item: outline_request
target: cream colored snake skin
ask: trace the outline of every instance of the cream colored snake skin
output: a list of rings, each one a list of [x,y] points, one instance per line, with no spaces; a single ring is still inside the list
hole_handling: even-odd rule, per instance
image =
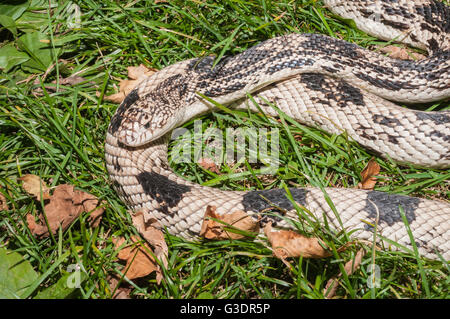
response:
[[[282,207],[286,216],[299,220],[292,203],[281,189],[242,192],[238,191],[227,191],[201,186],[178,177],[168,165],[167,142],[172,130],[192,118],[214,109],[213,105],[199,97],[198,92],[224,105],[255,110],[253,104],[245,101],[248,93],[252,94],[266,113],[276,116],[276,112],[265,102],[272,101],[284,112],[302,123],[339,134],[345,130],[350,137],[381,157],[388,156],[398,162],[433,168],[448,168],[450,164],[450,111],[422,112],[400,107],[388,101],[418,103],[442,100],[450,97],[450,8],[440,2],[425,0],[391,0],[377,1],[355,0],[326,0],[326,5],[335,13],[347,19],[353,19],[359,28],[370,34],[386,40],[394,39],[429,51],[429,57],[419,61],[402,61],[390,58],[341,40],[318,34],[290,34],[267,40],[237,55],[221,59],[213,68],[214,57],[187,60],[168,67],[147,78],[125,98],[112,119],[107,134],[105,147],[107,168],[114,185],[121,198],[131,210],[144,212],[145,218],[156,218],[171,234],[190,239],[198,236],[206,207],[210,205],[216,206],[218,214],[227,214],[239,210],[275,221],[279,227],[290,227],[285,218],[266,214],[272,206]],[[450,260],[450,203],[372,191],[338,188],[325,188],[326,192],[336,207],[341,223],[327,203],[322,190],[315,188],[291,188],[290,192],[297,203],[305,207],[324,223],[325,216],[331,229],[353,231],[350,236],[372,241],[374,226],[378,215],[377,233],[410,249],[411,243],[399,210],[400,205],[404,210],[420,254],[429,258],[438,258],[437,252],[446,260]]]

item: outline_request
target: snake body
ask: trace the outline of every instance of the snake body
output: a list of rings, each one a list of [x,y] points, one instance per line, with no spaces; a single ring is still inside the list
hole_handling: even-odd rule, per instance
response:
[[[291,227],[286,218],[298,219],[293,205],[283,189],[248,191],[225,191],[192,183],[176,175],[170,168],[167,157],[167,145],[171,130],[196,116],[213,110],[215,106],[197,94],[201,94],[230,107],[259,111],[254,104],[247,101],[247,94],[251,93],[265,113],[277,116],[277,112],[266,101],[272,102],[285,113],[300,122],[336,134],[346,131],[351,138],[383,157],[389,157],[400,163],[435,168],[450,168],[450,111],[424,112],[400,107],[390,101],[412,103],[436,101],[450,97],[450,9],[443,3],[431,0],[365,1],[326,0],[326,5],[335,13],[347,19],[353,19],[360,29],[379,38],[397,41],[428,50],[429,56],[421,61],[400,61],[369,51],[351,43],[319,34],[291,34],[267,40],[237,55],[224,58],[214,65],[215,57],[194,58],[167,67],[144,80],[126,97],[111,120],[105,144],[107,170],[119,195],[131,210],[143,212],[147,219],[154,218],[164,225],[170,233],[189,239],[198,237],[207,205],[215,206],[219,215],[241,210],[253,216],[263,215],[276,221],[278,227]],[[289,188],[292,198],[313,213],[316,219],[337,230],[352,230],[352,236],[369,240],[373,239],[374,224],[381,237],[411,249],[411,240],[399,209],[402,207],[420,253],[425,257],[450,259],[450,204],[444,201],[423,199],[368,190],[337,188],[309,188]],[[264,214],[272,207],[282,208],[285,215],[278,217]],[[338,216],[327,202],[326,195],[334,203]]]

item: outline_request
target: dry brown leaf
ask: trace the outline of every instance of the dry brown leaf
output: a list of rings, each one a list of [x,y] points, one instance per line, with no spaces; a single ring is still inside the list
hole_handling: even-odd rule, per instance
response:
[[[94,195],[78,190],[74,190],[74,196],[72,200],[74,205],[82,205],[83,208],[82,211],[89,213],[88,221],[90,226],[94,228],[98,227],[100,223],[104,210],[103,206],[102,208],[103,203],[99,204],[98,198]]]
[[[49,199],[50,197],[50,190],[45,183],[39,176],[31,174],[27,174],[18,179],[23,182],[22,185],[23,189],[29,194],[35,197],[39,202],[41,199],[41,189],[42,191],[42,195],[44,200]]]
[[[142,64],[137,67],[131,67],[133,66],[128,67],[128,76],[130,79],[121,80],[119,84],[119,92],[105,97],[105,99],[114,103],[121,103],[126,96],[144,79],[152,74],[156,72],[156,69],[147,68]]]
[[[88,80],[82,77],[75,74],[65,78],[60,77],[59,79],[59,85],[68,86],[74,86],[78,84],[83,82],[87,82]],[[57,84],[58,82],[57,80],[53,80],[52,85],[46,84],[44,84],[45,89],[48,91],[55,92],[57,91],[57,87],[53,84]],[[43,94],[43,88],[39,87],[33,90],[33,94],[36,96],[42,96]],[[40,81],[38,77],[34,82],[34,84],[40,85]],[[93,86],[97,86],[95,82],[91,81],[88,82]],[[59,91],[62,92],[66,91],[66,89],[61,87],[60,86]],[[45,79],[41,78],[43,82],[43,80]]]
[[[102,214],[104,210],[102,207],[97,207],[98,203],[98,199],[94,196],[79,190],[74,190],[74,185],[62,184],[56,187],[52,195],[48,197],[49,201],[44,207],[45,214],[51,231],[55,235],[60,225],[63,230],[67,229],[74,220],[83,212],[88,212],[93,209],[95,209],[90,216],[91,225],[98,225]],[[31,232],[38,237],[45,237],[49,236],[49,229],[48,229],[43,216],[39,217],[40,222],[36,223],[34,216],[30,214],[27,214],[26,219]]]
[[[0,192],[0,211],[7,210],[9,210],[9,208],[7,204],[7,201],[4,195]],[[1,185],[0,188],[2,188]]]
[[[371,158],[366,166],[361,173],[362,178],[362,182],[358,183],[357,189],[373,190],[375,185],[377,182],[377,180],[375,176],[379,174],[380,170],[380,166],[379,165],[375,160],[374,158]]]
[[[122,280],[120,280],[115,276],[111,276],[110,274],[107,278],[107,281],[109,285],[110,292],[113,293],[112,299],[130,299],[131,288],[127,282]]]
[[[151,75],[157,71],[156,69],[152,68],[148,68],[142,64],[141,64],[137,67],[135,67],[131,66],[127,68],[128,72],[128,77],[131,79],[135,80],[142,79]]]
[[[74,75],[72,75],[66,78],[61,78],[59,82],[60,85],[76,85],[83,82],[87,81],[86,79],[80,76]],[[58,82],[55,80],[51,82],[55,84]]]
[[[232,213],[222,215],[216,214],[216,207],[207,205],[200,233],[200,235],[207,239],[241,239],[246,237],[245,235],[234,232],[233,229],[249,232],[259,232],[259,221],[254,219],[243,211],[237,210]],[[219,222],[213,219],[221,220],[223,223]]]
[[[158,271],[158,265],[157,263],[151,254],[152,250],[146,243],[142,243],[142,240],[136,236],[137,237],[131,237],[132,244],[121,249],[118,254],[118,258],[126,261],[126,265],[122,271],[130,280],[147,276],[154,271]],[[116,249],[121,246],[125,243],[125,239],[122,237],[114,241]]]
[[[389,55],[389,57],[397,59],[406,60],[421,60],[426,58],[426,56],[407,49],[408,48],[403,48],[392,45],[388,45],[383,47],[379,47],[380,51]]]
[[[272,231],[272,223],[269,222],[264,228],[264,232],[272,246],[274,256],[283,260],[289,257],[297,257],[302,256],[305,258],[322,258],[331,256],[331,253],[324,249],[320,244],[318,238],[309,238],[290,230],[282,230]]]
[[[354,259],[349,261],[344,265],[344,269],[347,275],[350,275],[354,273],[359,267],[366,252],[362,247],[356,254]],[[339,279],[342,275],[342,273],[341,273],[335,277],[331,278],[327,283],[325,287],[323,292],[326,298],[330,299],[331,298],[335,296],[338,286]]]
[[[45,205],[44,209],[49,226],[53,234],[55,234],[60,225],[63,229],[63,230],[67,228],[75,218],[77,218],[80,213],[79,207],[73,205],[72,201],[73,193],[73,186],[65,184],[56,187],[49,203]],[[26,217],[31,232],[38,237],[45,237],[50,236],[43,216],[40,217],[40,223],[36,223],[33,215],[29,214]]]
[[[198,160],[197,164],[201,166],[203,169],[208,170],[215,173],[220,174],[220,172],[215,162],[210,158],[206,157],[203,157]]]
[[[113,299],[131,299],[130,296],[131,288],[122,288],[122,287],[117,289],[115,295],[114,293]]]
[[[120,104],[124,99],[126,95],[122,92],[121,92],[106,96],[105,95],[104,99],[113,103]],[[100,96],[100,92],[99,91],[98,97]]]
[[[138,212],[135,214],[131,214],[133,224],[146,241],[154,248],[154,254],[163,265],[167,268],[168,264],[168,247],[165,241],[164,234],[162,231],[162,227],[154,218],[145,221],[145,217],[142,212]],[[157,284],[159,284],[163,277],[163,273],[160,265],[157,265],[156,276]]]

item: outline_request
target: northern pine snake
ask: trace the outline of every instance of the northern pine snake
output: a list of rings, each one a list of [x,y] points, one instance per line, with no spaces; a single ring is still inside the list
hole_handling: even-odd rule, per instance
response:
[[[212,110],[214,106],[199,97],[200,93],[228,106],[257,109],[245,100],[248,93],[254,95],[261,108],[268,114],[278,115],[265,101],[272,101],[284,112],[300,122],[338,134],[345,130],[350,137],[380,156],[388,156],[398,162],[427,167],[446,168],[450,167],[450,111],[424,112],[411,110],[397,106],[387,100],[412,103],[435,101],[450,98],[450,9],[442,3],[428,0],[369,1],[326,0],[326,5],[335,13],[347,19],[353,19],[360,29],[379,38],[397,41],[428,50],[429,57],[420,61],[401,61],[390,58],[341,40],[318,34],[290,34],[268,40],[238,55],[224,58],[213,67],[215,57],[197,58],[180,62],[162,70],[144,80],[124,100],[111,120],[106,139],[106,161],[110,177],[122,200],[134,211],[143,211],[146,218],[157,218],[172,234],[191,239],[198,235],[207,205],[216,206],[220,215],[242,210],[250,214],[257,214],[274,205],[292,212],[293,206],[282,189],[248,192],[224,191],[195,184],[178,177],[170,168],[167,159],[167,143],[171,130],[194,117]],[[424,257],[437,258],[436,250],[446,259],[450,259],[450,203],[442,201],[422,199],[373,191],[327,187],[326,192],[337,208],[342,225],[338,220],[326,201],[322,190],[316,188],[290,189],[295,201],[304,206],[321,220],[326,216],[330,227],[337,229],[356,230],[352,236],[370,240],[373,236],[373,227],[366,222],[374,222],[379,212],[378,231],[382,236],[411,248],[410,240],[399,211],[399,205],[403,208],[420,252]],[[278,220],[278,226],[289,227],[283,220]],[[288,213],[292,218],[297,218],[296,213]]]

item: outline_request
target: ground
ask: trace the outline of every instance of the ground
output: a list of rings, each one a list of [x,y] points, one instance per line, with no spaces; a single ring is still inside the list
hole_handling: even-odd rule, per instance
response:
[[[360,247],[351,247],[343,252],[336,250],[347,241],[342,233],[332,237],[318,228],[315,233],[334,249],[332,257],[320,259],[291,258],[290,266],[274,258],[267,242],[246,240],[190,242],[168,235],[166,241],[169,247],[169,267],[163,274],[164,279],[157,285],[155,273],[131,282],[120,274],[121,264],[112,238],[123,237],[128,240],[137,232],[126,209],[109,182],[104,160],[104,142],[107,126],[118,105],[104,98],[117,92],[119,81],[127,77],[127,67],[141,64],[158,69],[185,59],[213,54],[219,57],[238,53],[266,39],[292,32],[312,32],[330,35],[370,48],[387,44],[357,30],[351,22],[340,20],[325,9],[320,1],[150,1],[52,1],[30,0],[11,5],[0,4],[1,17],[0,78],[0,191],[8,208],[0,211],[0,246],[19,253],[39,275],[23,297],[35,297],[64,278],[73,264],[82,264],[89,276],[83,276],[79,287],[55,297],[110,298],[116,294],[112,277],[118,278],[130,298],[323,298],[326,283],[344,270],[345,263],[354,259]],[[361,180],[361,172],[373,155],[342,135],[335,136],[290,122],[288,118],[278,122],[255,114],[222,111],[202,117],[202,128],[215,127],[222,129],[240,126],[280,128],[283,167],[274,175],[257,176],[252,165],[221,166],[219,174],[196,164],[171,164],[178,174],[195,182],[224,189],[240,190],[312,185],[355,187]],[[449,298],[449,266],[446,262],[425,260],[411,253],[376,251],[369,247],[359,269],[351,275],[342,274],[335,298]],[[36,239],[27,226],[25,215],[30,213],[37,217],[45,203],[34,200],[22,187],[19,178],[26,174],[38,174],[51,188],[67,183],[92,194],[105,202],[105,211],[99,227],[91,227],[83,214],[66,230],[44,239]],[[381,171],[375,189],[392,193],[450,200],[450,171],[399,166],[388,160],[377,158]],[[373,270],[372,263],[379,269],[379,286],[368,285],[367,281]],[[450,110],[450,104],[446,101],[420,107],[429,110]],[[183,126],[192,132],[195,124],[191,121]]]

